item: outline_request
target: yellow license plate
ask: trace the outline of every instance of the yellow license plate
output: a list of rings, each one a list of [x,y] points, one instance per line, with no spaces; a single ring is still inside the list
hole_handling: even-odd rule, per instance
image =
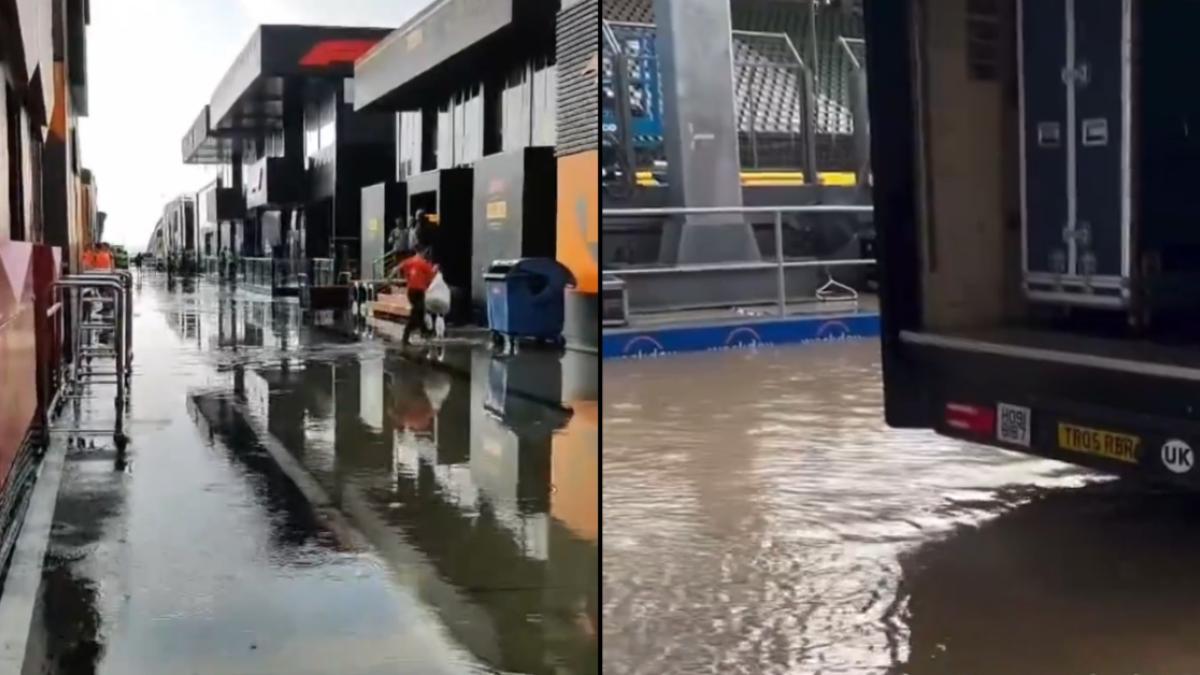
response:
[[[1058,428],[1058,444],[1062,449],[1094,455],[1129,463],[1137,464],[1142,440],[1136,436],[1069,424],[1059,423]]]

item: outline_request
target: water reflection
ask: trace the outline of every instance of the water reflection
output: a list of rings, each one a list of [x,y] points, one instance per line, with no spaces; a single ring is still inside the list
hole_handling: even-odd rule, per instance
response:
[[[219,334],[220,312],[234,312],[238,336],[254,335],[243,323],[258,321],[252,304],[201,286],[194,296],[145,282],[137,297],[134,326],[136,357],[130,409],[131,454],[137,467],[122,466],[102,440],[69,449],[63,473],[37,615],[26,657],[27,673],[145,675],[170,672],[323,674],[333,672],[362,675],[402,672],[471,673],[490,672],[452,638],[435,610],[409,585],[399,582],[372,553],[345,546],[311,511],[262,452],[264,439],[242,412],[256,384],[254,364],[290,353],[266,347],[223,347],[231,342]],[[100,427],[109,411],[92,401],[81,405],[80,424]],[[307,348],[319,352],[327,344],[313,340]]]
[[[901,588],[910,634],[910,654],[901,671],[911,673],[976,673],[982,675],[1021,672],[1072,673],[1196,673],[1200,647],[1192,637],[1200,624],[1195,608],[1200,601],[1200,584],[1194,571],[1200,558],[1200,500],[1194,495],[1160,492],[1145,486],[1115,482],[1075,490],[1036,495],[1022,505],[982,525],[920,547],[901,558],[903,578]]]
[[[222,289],[202,284],[188,291],[178,287],[171,306],[164,311],[168,324],[174,333],[184,341],[195,344],[201,349],[215,352],[228,351],[244,351],[248,348],[267,348],[284,352],[335,340],[310,321],[306,321],[303,310],[295,300],[273,300],[264,296],[237,293],[231,289]]]
[[[964,616],[977,618],[954,625],[956,611],[978,594],[1032,600],[1019,585],[1041,583],[990,575],[971,590],[971,562],[962,561],[957,585],[945,586],[946,568],[921,574],[929,556],[904,557],[926,543],[955,537],[1014,509],[1033,495],[1072,490],[1095,479],[1093,474],[1053,462],[972,446],[925,433],[889,430],[882,419],[878,344],[858,343],[606,363],[604,369],[604,586],[605,672],[651,674],[708,672],[756,674],[827,672],[878,673],[911,667],[936,649],[939,626],[977,646],[992,641],[992,654],[1011,649],[1006,668],[988,672],[1093,672],[1052,667],[1041,670],[1018,667],[1031,644],[1048,645],[1067,628],[1048,626],[1039,642],[1006,639],[1003,614],[966,608]],[[1012,553],[997,545],[979,553],[1001,567]],[[919,629],[921,595],[938,610],[923,609],[933,629]],[[1040,606],[1048,623],[1061,621],[1053,603]],[[979,673],[976,660],[942,672]],[[1064,554],[1040,549],[1023,555],[1054,558]],[[920,591],[902,589],[921,578]]]
[[[457,345],[432,358],[390,352],[375,342],[342,347],[327,331],[308,326],[282,302],[237,301],[215,307],[216,321],[200,322],[197,332],[210,348],[225,352],[226,390],[199,392],[195,399],[201,426],[228,435],[257,423],[310,471],[389,564],[394,576],[409,585],[441,615],[452,637],[483,662],[508,673],[598,673],[598,523],[597,358],[531,353],[496,360],[487,350]],[[259,461],[252,439],[232,440],[246,461]]]
[[[236,403],[225,391],[193,392],[189,398],[189,412],[202,433],[209,438],[210,448],[215,451],[227,453],[230,458],[245,468],[245,474],[258,501],[266,511],[270,534],[269,544],[276,550],[271,556],[282,564],[305,564],[303,556],[296,556],[296,550],[319,544],[328,546],[333,544],[332,533],[322,529],[311,511],[304,503],[304,497],[262,446],[255,433],[238,413]]]
[[[87,489],[63,492],[56,506],[56,527],[47,552],[43,574],[41,607],[42,621],[32,621],[30,640],[37,644],[52,645],[43,657],[42,673],[92,673],[106,650],[100,634],[99,583],[76,568],[75,563],[104,539],[104,531],[123,515],[126,490],[123,474],[106,469],[104,458],[98,460],[70,465],[77,481],[85,485]],[[93,448],[82,446],[71,450],[73,457],[103,455]]]

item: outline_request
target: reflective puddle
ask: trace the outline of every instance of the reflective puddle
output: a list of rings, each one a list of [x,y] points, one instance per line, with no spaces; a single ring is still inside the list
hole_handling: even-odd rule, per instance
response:
[[[296,304],[223,291],[208,284],[170,289],[147,279],[138,292],[130,426],[133,445],[122,458],[104,438],[70,451],[58,505],[38,621],[26,665],[48,673],[598,673],[598,521],[597,360],[532,353],[501,360],[465,341],[432,353],[393,351],[384,342],[356,340],[338,328],[306,324]],[[277,460],[281,456],[307,476],[329,502],[315,510]],[[112,413],[110,397],[84,403],[80,418],[94,421]]]

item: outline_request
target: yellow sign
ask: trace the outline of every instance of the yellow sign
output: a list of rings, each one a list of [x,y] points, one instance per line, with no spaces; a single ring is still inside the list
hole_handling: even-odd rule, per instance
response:
[[[423,41],[423,32],[419,29],[415,29],[406,36],[406,47],[409,52],[417,48]]]
[[[380,223],[378,219],[373,218],[369,222],[369,230],[373,233],[379,231]]]
[[[501,200],[499,201],[493,201],[488,203],[486,209],[486,216],[488,220],[503,220],[507,218],[507,206],[506,201]]]
[[[1058,427],[1058,444],[1062,449],[1104,457],[1133,464],[1137,463],[1142,439],[1136,436],[1068,424],[1060,423]]]

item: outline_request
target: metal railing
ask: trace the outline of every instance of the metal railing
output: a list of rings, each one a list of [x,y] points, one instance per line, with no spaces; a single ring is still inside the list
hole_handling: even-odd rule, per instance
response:
[[[66,276],[54,283],[55,303],[47,310],[47,317],[60,312],[65,304],[71,311],[69,342],[71,356],[60,395],[77,401],[88,396],[87,386],[99,384],[115,384],[113,436],[119,450],[124,448],[124,411],[127,400],[127,386],[131,377],[132,345],[132,274],[121,269],[114,272],[95,272]],[[80,435],[111,431],[106,429],[70,428],[55,427],[47,432]],[[96,369],[97,359],[113,358],[113,371],[105,371]],[[111,335],[112,347],[104,346],[101,336]],[[111,306],[111,314],[105,311],[105,306]]]
[[[866,162],[857,130],[866,114],[865,91],[853,86],[842,101],[839,86],[816,77],[817,65],[804,57],[816,57],[815,50],[803,57],[788,34],[732,30],[735,123],[742,168],[802,171],[805,183],[819,183],[821,171],[847,171]],[[635,172],[652,168],[665,157],[661,139],[663,118],[662,77],[653,39],[657,28],[653,25],[602,20],[602,132],[612,165],[604,167],[617,179],[636,180]],[[857,39],[843,37],[834,48],[851,49]],[[853,53],[846,66],[851,69],[862,62]],[[838,77],[853,77],[852,73],[838,73]]]
[[[294,287],[298,285],[299,281],[298,269],[301,262],[290,258],[271,258],[272,262],[272,271],[275,287]]]
[[[826,282],[815,291],[814,300],[838,300],[837,291],[841,291],[849,299],[858,299],[857,291],[835,280],[831,271],[834,268],[875,265],[876,259],[867,258],[787,260],[784,255],[783,224],[784,214],[820,215],[825,214],[872,214],[874,207],[853,205],[808,205],[802,206],[758,207],[683,207],[601,209],[602,219],[608,217],[664,217],[689,215],[760,214],[773,213],[775,260],[758,262],[747,261],[632,268],[603,269],[603,274],[620,278],[655,275],[682,275],[708,272],[768,270],[776,269],[776,303],[779,316],[787,316],[786,270],[798,268],[816,268],[824,270],[828,278]]]
[[[274,277],[273,262],[272,258],[252,257],[241,257],[239,261],[239,276],[242,282],[248,285],[270,288],[274,287]]]
[[[858,159],[857,180],[858,184],[869,184],[871,175],[870,152],[870,120],[867,105],[867,80],[868,76],[865,39],[857,38],[850,38],[843,36],[837,39],[854,71],[851,80],[851,85],[854,89],[851,98],[854,129],[855,155]]]
[[[224,281],[235,281],[242,274],[241,258],[233,256],[207,256],[201,260],[201,271],[207,276]]]
[[[220,275],[221,260],[217,257],[209,256],[202,259],[201,266],[202,271],[205,275],[214,277]]]
[[[278,288],[293,287],[298,285],[299,278],[296,261],[285,258],[261,257],[244,257],[238,259],[239,275],[243,283],[266,288]]]
[[[310,282],[311,286],[330,286],[334,285],[334,260],[331,258],[312,258],[309,263],[309,273],[307,278]]]
[[[734,68],[736,90],[743,93],[735,94],[741,165],[750,169],[802,167],[808,182],[818,183],[815,134],[815,88],[813,76],[787,34],[757,33],[734,31],[734,36],[741,39],[740,49],[735,49]]]
[[[389,260],[398,256],[400,252],[392,250],[374,259],[371,263],[372,280],[377,281],[381,281],[387,279],[389,265],[388,264]]]

